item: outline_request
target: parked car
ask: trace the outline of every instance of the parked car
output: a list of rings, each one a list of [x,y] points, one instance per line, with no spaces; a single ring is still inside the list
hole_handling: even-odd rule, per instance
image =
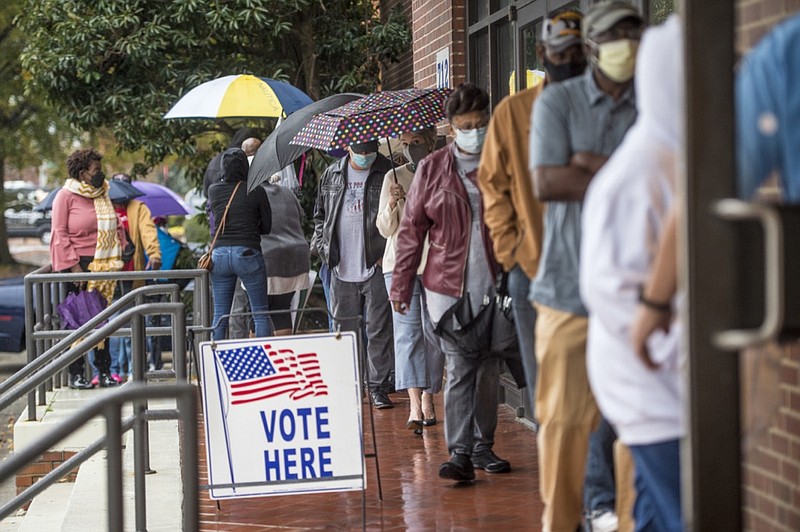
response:
[[[35,200],[27,198],[19,198],[8,202],[4,213],[6,222],[7,236],[10,238],[31,237],[40,238],[44,244],[49,244],[51,233],[51,211],[37,211],[32,209],[36,204]]]
[[[25,349],[25,312],[24,281],[23,277],[0,280],[0,351],[7,352],[19,352]]]

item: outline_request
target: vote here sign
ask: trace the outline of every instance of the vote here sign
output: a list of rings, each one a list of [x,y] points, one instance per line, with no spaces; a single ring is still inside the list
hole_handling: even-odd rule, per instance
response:
[[[219,499],[365,489],[361,407],[358,379],[358,355],[355,333],[345,332],[338,335],[330,333],[202,343],[200,364],[210,493],[211,499]]]

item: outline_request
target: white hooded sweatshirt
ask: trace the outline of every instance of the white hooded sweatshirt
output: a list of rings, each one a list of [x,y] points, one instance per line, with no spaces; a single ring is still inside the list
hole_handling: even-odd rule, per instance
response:
[[[638,53],[635,79],[639,116],[619,147],[590,184],[583,207],[580,284],[581,295],[590,313],[587,352],[587,367],[591,386],[603,416],[615,427],[621,441],[628,445],[644,445],[676,439],[683,435],[678,358],[680,333],[675,323],[668,334],[657,332],[650,338],[650,352],[659,369],[650,371],[637,357],[630,340],[630,330],[635,315],[640,287],[648,278],[674,197],[674,189],[681,147],[683,120],[683,94],[682,31],[678,18],[674,15],[665,24],[646,30]]]

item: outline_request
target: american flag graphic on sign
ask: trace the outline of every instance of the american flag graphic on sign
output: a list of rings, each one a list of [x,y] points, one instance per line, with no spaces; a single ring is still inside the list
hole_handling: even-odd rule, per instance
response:
[[[316,353],[295,354],[289,349],[276,350],[269,345],[252,345],[233,349],[215,351],[228,381],[231,405],[238,405],[288,394],[294,401],[307,397],[327,395],[327,387],[323,381]]]

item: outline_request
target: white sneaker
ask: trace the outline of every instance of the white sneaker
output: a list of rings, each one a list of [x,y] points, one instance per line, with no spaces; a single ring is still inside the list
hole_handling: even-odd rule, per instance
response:
[[[618,528],[618,516],[612,511],[601,511],[593,514],[590,518],[590,530],[593,532],[617,532]]]

